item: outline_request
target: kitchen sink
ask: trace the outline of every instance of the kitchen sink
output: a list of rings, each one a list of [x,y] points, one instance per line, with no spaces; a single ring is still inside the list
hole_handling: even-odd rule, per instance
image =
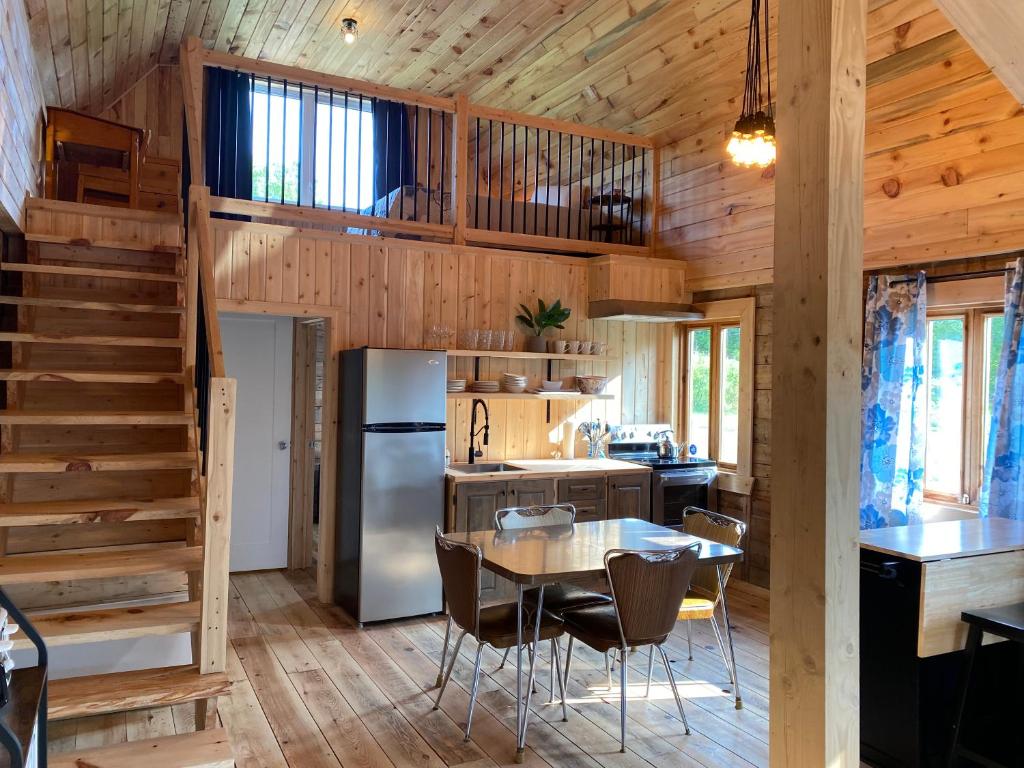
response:
[[[503,472],[519,472],[526,471],[519,467],[505,463],[476,463],[472,464],[466,463],[452,463],[449,468],[456,471],[469,474]]]

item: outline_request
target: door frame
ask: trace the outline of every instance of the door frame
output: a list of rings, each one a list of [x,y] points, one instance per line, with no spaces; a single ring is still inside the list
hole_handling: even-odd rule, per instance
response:
[[[306,569],[313,564],[314,500],[313,495],[315,454],[313,447],[315,436],[317,329],[320,320],[293,318],[293,341],[292,412],[289,521],[288,526],[288,569],[293,570]]]
[[[342,315],[346,311],[325,306],[315,307],[297,304],[274,303],[220,298],[217,303],[218,312],[280,316],[306,320],[323,319],[325,332],[323,399],[321,418],[322,430],[319,505],[319,530],[320,550],[317,562],[316,575],[318,600],[332,602],[334,570],[334,558],[322,554],[334,549],[336,502],[336,458],[338,377],[339,353],[337,341],[338,329],[342,327]],[[306,529],[311,549],[312,528]],[[293,521],[289,518],[289,532]]]

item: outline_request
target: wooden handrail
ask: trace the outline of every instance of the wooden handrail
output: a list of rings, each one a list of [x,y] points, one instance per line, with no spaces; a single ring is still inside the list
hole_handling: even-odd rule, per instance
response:
[[[206,186],[192,185],[190,189],[190,200],[195,209],[195,231],[198,250],[199,289],[202,293],[205,323],[212,377],[225,377],[225,370],[221,337],[217,311],[217,302],[213,262],[214,258],[213,245],[209,224],[211,207],[209,190]]]
[[[533,115],[468,103],[468,117],[507,123],[574,135],[648,149],[653,149],[655,145],[653,138],[547,117]]]

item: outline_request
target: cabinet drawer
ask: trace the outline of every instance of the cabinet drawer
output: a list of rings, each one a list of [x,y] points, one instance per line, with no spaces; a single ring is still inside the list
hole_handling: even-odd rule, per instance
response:
[[[583,500],[576,502],[572,502],[576,510],[576,522],[580,523],[598,521],[606,519],[606,502],[603,500]]]
[[[596,477],[575,479],[571,478],[559,480],[557,490],[559,502],[574,502],[578,500],[605,499],[606,493],[606,477]]]

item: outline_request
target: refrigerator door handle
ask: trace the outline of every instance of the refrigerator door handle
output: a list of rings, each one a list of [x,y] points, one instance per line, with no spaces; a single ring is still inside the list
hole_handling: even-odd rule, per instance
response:
[[[441,432],[446,430],[446,424],[442,423],[428,422],[405,422],[401,423],[388,423],[366,424],[362,425],[362,432],[367,433],[394,434],[410,433],[433,432]]]

